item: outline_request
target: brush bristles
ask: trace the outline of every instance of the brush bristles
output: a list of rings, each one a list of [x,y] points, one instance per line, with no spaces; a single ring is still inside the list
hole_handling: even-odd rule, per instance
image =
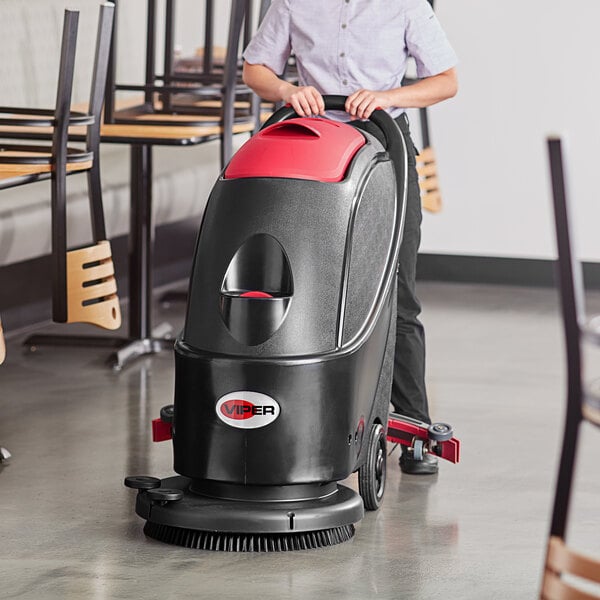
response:
[[[147,536],[166,543],[202,550],[237,552],[274,552],[312,549],[334,545],[350,540],[356,531],[353,524],[324,530],[305,532],[276,534],[270,533],[253,534],[239,533],[225,533],[201,531],[154,523],[148,521],[144,528],[144,532]]]

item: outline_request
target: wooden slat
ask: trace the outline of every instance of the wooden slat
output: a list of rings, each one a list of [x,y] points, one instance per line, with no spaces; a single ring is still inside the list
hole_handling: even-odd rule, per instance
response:
[[[437,173],[437,168],[436,163],[417,163],[417,172],[420,177],[424,177],[435,176]]]
[[[435,161],[435,153],[433,147],[426,147],[421,150],[417,158],[418,162],[427,163]]]
[[[82,265],[112,258],[111,247],[109,241],[101,241],[93,246],[90,246],[69,251],[69,254],[74,262],[75,261]]]
[[[21,178],[23,180],[14,182],[14,186],[20,185],[21,183],[25,183],[30,182],[29,176],[34,175],[40,175],[44,172],[36,171],[32,173],[26,174],[21,173],[9,170],[5,170],[0,167],[0,182]],[[7,187],[13,187],[13,181],[11,185]],[[0,185],[0,189],[4,186]]]
[[[590,594],[574,587],[562,579],[554,572],[546,570],[543,578],[541,596],[541,600],[599,600],[600,596]]]
[[[6,356],[6,347],[3,332],[1,320],[0,321],[0,363],[1,365],[4,361]]]
[[[82,304],[91,300],[96,300],[115,295],[117,290],[116,281],[114,277],[106,279],[84,287],[76,287],[68,286],[69,300],[69,305],[74,305]]]
[[[76,250],[68,251],[67,256],[67,301],[68,311],[67,322],[71,323],[78,322],[90,323],[111,330],[118,329],[121,324],[121,315],[118,296],[116,294],[117,289],[109,241],[101,241],[96,245]],[[83,302],[97,299],[102,300],[84,307]],[[96,262],[101,264],[84,269],[84,265]],[[99,281],[87,287],[83,287],[84,282]]]
[[[429,192],[434,190],[438,190],[439,184],[437,177],[430,177],[420,180],[419,184],[422,191]]]
[[[419,185],[421,193],[422,208],[430,212],[435,213],[442,211],[442,201],[441,194],[439,190],[439,181],[437,177],[437,166],[435,160],[435,154],[432,147],[427,147],[422,150],[417,158],[417,172],[419,176]]]
[[[86,282],[110,278],[114,276],[114,266],[111,258],[109,258],[101,261],[100,263],[90,267],[81,268],[73,271],[71,280],[69,281],[74,288],[83,286]],[[75,251],[71,251],[70,254]]]
[[[549,542],[546,568],[558,573],[568,573],[600,584],[600,561],[593,558],[574,551],[567,547],[563,540],[557,537],[553,536]]]
[[[434,213],[441,211],[442,207],[442,202],[441,195],[438,190],[432,192],[426,193],[421,195],[421,200],[423,208],[428,211]]]
[[[108,330],[117,330],[121,325],[121,312],[118,297],[115,295],[111,297],[106,297],[103,301],[85,306],[81,305],[75,306],[69,305],[67,323],[89,323]]]
[[[52,164],[8,164],[0,162],[0,177],[12,177],[20,175],[27,175],[52,172]],[[75,162],[67,163],[67,172],[73,172],[82,171],[90,169],[92,165],[92,161],[86,161],[84,162]],[[4,153],[0,152],[0,160],[1,162],[1,157]]]

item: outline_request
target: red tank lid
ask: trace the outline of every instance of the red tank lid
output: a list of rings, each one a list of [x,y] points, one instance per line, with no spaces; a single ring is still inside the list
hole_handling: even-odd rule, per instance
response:
[[[259,132],[244,144],[231,160],[224,173],[225,179],[263,177],[303,179],[327,182],[338,182],[343,179],[350,163],[357,151],[366,143],[363,135],[356,129],[348,124],[319,118],[294,118],[274,124]]]

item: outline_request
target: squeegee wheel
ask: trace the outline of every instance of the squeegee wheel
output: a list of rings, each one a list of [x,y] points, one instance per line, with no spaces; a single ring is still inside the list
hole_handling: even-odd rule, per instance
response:
[[[413,459],[419,461],[423,460],[424,454],[424,444],[423,440],[419,439],[418,439],[414,441],[413,446]]]
[[[429,435],[429,439],[440,442],[450,440],[453,436],[453,430],[452,426],[446,423],[437,422],[431,424],[428,431]]]
[[[359,492],[363,500],[364,506],[366,510],[376,510],[382,505],[385,488],[386,472],[386,434],[382,424],[373,424],[370,428],[366,462],[358,469],[358,474]]]

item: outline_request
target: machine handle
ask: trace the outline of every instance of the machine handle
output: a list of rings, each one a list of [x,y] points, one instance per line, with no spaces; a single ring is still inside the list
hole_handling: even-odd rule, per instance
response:
[[[386,111],[379,108],[374,110],[369,118],[380,129],[385,138],[385,148],[390,154],[392,158],[401,156],[402,159],[393,160],[397,181],[404,181],[407,174],[406,143],[398,125]],[[272,114],[265,122],[261,129],[262,130],[276,123],[297,117],[299,115],[288,103]],[[338,110],[345,111],[347,96],[331,95],[323,95],[323,101],[325,104],[325,110]]]
[[[407,174],[407,153],[405,140],[399,127],[392,117],[385,111],[381,109],[374,110],[369,119],[381,130],[385,138],[386,144],[386,149],[392,157],[397,179],[399,181],[404,181]],[[270,126],[288,119],[298,117],[298,115],[291,105],[285,105],[274,113],[264,124],[261,131]],[[323,95],[323,99],[325,106],[325,110],[332,110],[345,111],[346,96],[338,95]]]
[[[387,112],[381,109],[375,109],[371,115],[369,120],[373,121],[382,131],[386,140],[386,149],[391,150],[390,145],[395,146],[402,143],[402,135],[400,129]],[[295,118],[299,116],[291,105],[287,104],[274,112],[271,116],[263,125],[261,129],[263,129],[291,118]],[[345,112],[345,104],[348,97],[341,95],[322,95],[326,110],[335,110]]]

